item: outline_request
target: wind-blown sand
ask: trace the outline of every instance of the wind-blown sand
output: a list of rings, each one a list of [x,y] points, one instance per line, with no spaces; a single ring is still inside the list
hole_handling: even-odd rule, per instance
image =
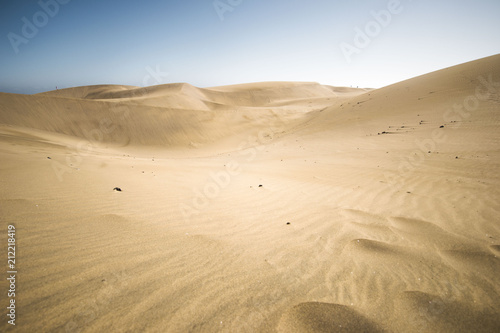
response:
[[[500,330],[500,56],[496,55],[374,90],[331,87],[312,83],[270,82],[201,89],[187,84],[171,84],[144,88],[108,85],[72,88],[33,95],[0,94],[0,208],[2,259],[7,261],[7,224],[16,225],[16,328],[20,332],[460,332],[494,332]],[[1,279],[2,332],[15,329],[7,323],[6,272]]]

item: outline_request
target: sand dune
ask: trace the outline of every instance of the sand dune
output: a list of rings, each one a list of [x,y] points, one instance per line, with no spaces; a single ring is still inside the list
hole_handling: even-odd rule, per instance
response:
[[[18,279],[17,288],[17,329],[35,332],[305,332],[494,332],[500,330],[500,112],[500,55],[441,70],[376,90],[332,87],[306,82],[265,82],[202,89],[184,83],[145,87],[106,85],[64,89],[33,95],[0,94],[0,220],[4,231],[9,223],[16,226]],[[12,330],[5,319],[0,324],[2,331]],[[0,287],[6,291],[7,282],[3,278]]]
[[[0,124],[31,128],[66,135],[91,141],[96,144],[104,143],[121,146],[153,146],[185,148],[213,143],[229,138],[231,142],[240,142],[251,133],[271,125],[285,129],[303,123],[308,113],[326,107],[339,96],[350,96],[353,92],[346,92],[342,89],[335,93],[335,88],[308,83],[265,83],[260,90],[254,85],[245,90],[238,86],[232,92],[228,88],[202,89],[196,88],[188,84],[173,84],[143,88],[120,86],[97,86],[65,89],[34,95],[1,94],[0,109],[10,111],[1,113]],[[238,145],[230,148],[237,149]]]

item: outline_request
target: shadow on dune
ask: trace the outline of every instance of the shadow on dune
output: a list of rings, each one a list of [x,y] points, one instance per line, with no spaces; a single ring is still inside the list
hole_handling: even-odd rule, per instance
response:
[[[287,311],[282,315],[277,331],[281,333],[291,333],[295,332],[299,333],[312,332],[382,332],[382,330],[373,322],[349,307],[338,304],[315,302],[307,302],[298,304]]]

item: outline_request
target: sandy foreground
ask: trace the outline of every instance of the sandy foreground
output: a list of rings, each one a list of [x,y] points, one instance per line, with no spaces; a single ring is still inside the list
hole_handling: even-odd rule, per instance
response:
[[[375,90],[331,87],[314,83],[268,82],[202,89],[184,83],[142,88],[110,85],[72,88],[33,95],[0,94],[0,169],[1,315],[0,330],[26,332],[498,332],[500,328],[500,60],[499,54]],[[15,327],[8,323],[7,238],[8,224],[16,227]]]

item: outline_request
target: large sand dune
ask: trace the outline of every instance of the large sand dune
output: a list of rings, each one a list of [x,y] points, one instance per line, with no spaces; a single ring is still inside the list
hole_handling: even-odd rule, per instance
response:
[[[332,87],[312,83],[270,82],[200,89],[185,83],[145,87],[107,85],[71,88],[32,95],[0,94],[0,210],[2,253],[6,253],[8,223],[16,226],[17,252],[16,329],[23,332],[461,332],[498,332],[500,325],[500,55],[441,70],[376,90]],[[11,331],[4,312],[0,330]],[[0,280],[2,295],[8,288],[6,278]],[[6,309],[8,300],[2,297],[0,307]]]

